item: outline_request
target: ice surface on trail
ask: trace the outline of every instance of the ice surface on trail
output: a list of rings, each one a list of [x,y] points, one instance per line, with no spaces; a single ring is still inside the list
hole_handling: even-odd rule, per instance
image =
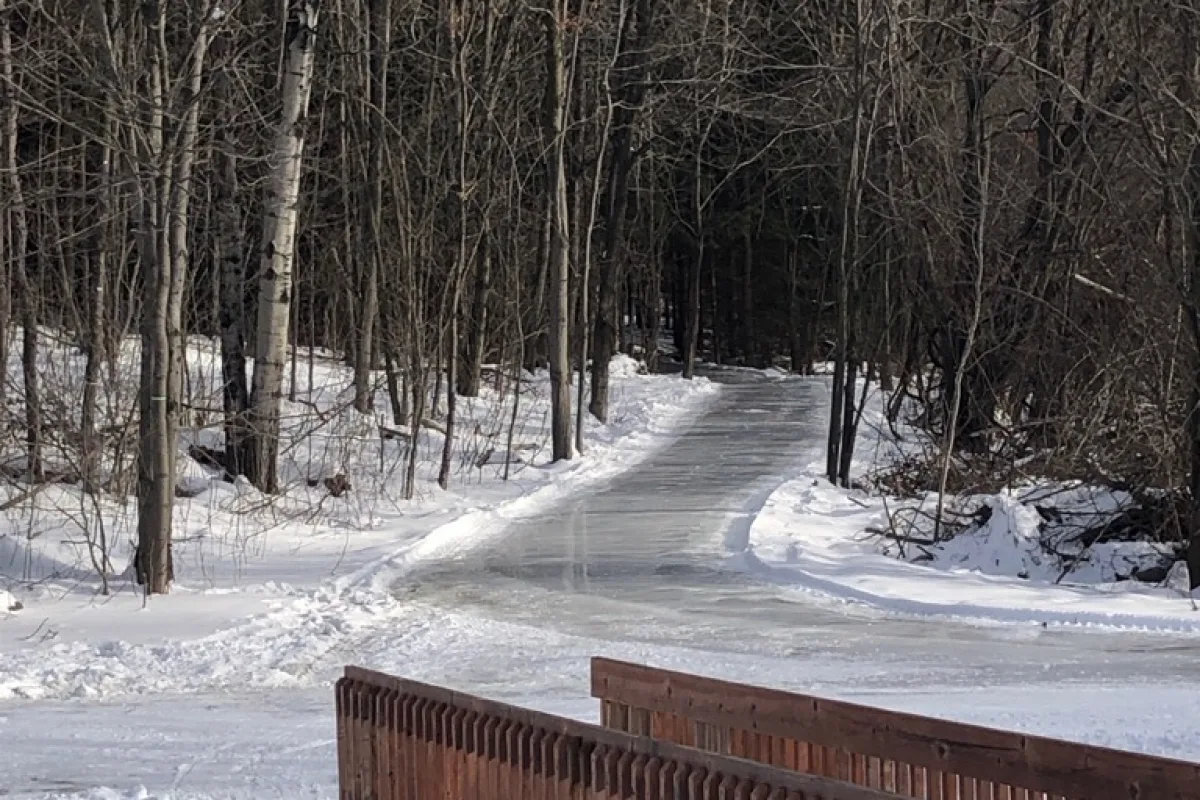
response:
[[[336,798],[332,683],[345,663],[354,663],[526,706],[595,721],[598,706],[588,695],[588,659],[601,655],[899,709],[1132,749],[1200,759],[1200,665],[1192,656],[1194,640],[1128,633],[1091,635],[1034,625],[960,625],[944,618],[903,618],[876,596],[895,575],[912,598],[927,600],[957,574],[892,560],[856,538],[852,529],[881,511],[867,499],[815,484],[807,466],[820,444],[825,383],[773,374],[752,385],[715,390],[708,384],[645,376],[618,363],[613,423],[590,429],[588,458],[548,468],[543,457],[506,485],[489,472],[411,505],[394,503],[384,494],[335,506],[311,522],[224,531],[221,503],[194,502],[183,518],[189,538],[179,552],[202,577],[142,609],[131,592],[105,602],[61,579],[22,591],[31,608],[0,622],[0,741],[0,786],[18,800]],[[37,537],[48,564],[77,565],[66,538],[46,529]],[[977,575],[1008,593],[1013,579]],[[827,579],[818,587],[794,583],[798,577]],[[847,603],[853,588],[877,593]],[[882,583],[856,588],[859,575]]]
[[[171,594],[145,604],[127,576],[112,578],[113,597],[99,596],[72,510],[81,506],[73,487],[53,487],[37,496],[38,505],[9,518],[10,526],[0,537],[0,569],[27,608],[0,618],[0,698],[104,697],[130,693],[219,690],[234,687],[292,687],[313,682],[312,671],[322,658],[363,630],[373,630],[401,611],[387,588],[415,559],[465,548],[499,530],[513,513],[529,514],[609,479],[665,444],[711,400],[718,388],[709,381],[642,375],[621,360],[613,383],[610,422],[602,426],[589,419],[586,458],[548,466],[544,449],[531,466],[517,465],[509,482],[493,467],[456,479],[449,492],[426,488],[417,502],[394,501],[395,486],[383,485],[379,497],[363,498],[353,490],[343,505],[359,504],[371,510],[366,526],[349,527],[347,516],[356,512],[327,499],[333,511],[295,520],[267,508],[238,514],[229,509],[251,498],[251,490],[209,478],[210,490],[179,507],[175,565],[180,581]],[[531,378],[523,402],[532,416],[521,437],[542,442],[546,433],[546,377]],[[475,416],[484,421],[498,412],[480,405]],[[109,528],[112,542],[133,523]],[[463,446],[472,442],[464,425]],[[503,413],[503,399],[493,397]]]

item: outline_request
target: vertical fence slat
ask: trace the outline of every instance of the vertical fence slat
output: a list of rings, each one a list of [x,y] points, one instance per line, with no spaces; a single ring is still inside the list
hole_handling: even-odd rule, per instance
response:
[[[376,719],[375,744],[377,763],[377,774],[382,777],[377,782],[376,797],[380,800],[394,800],[392,794],[394,783],[395,767],[392,762],[395,750],[392,739],[391,703],[394,690],[385,689],[378,693],[375,705],[376,709],[375,714]]]
[[[358,762],[359,757],[358,753],[359,725],[357,712],[358,694],[358,685],[352,681],[348,681],[345,687],[346,719],[346,737],[345,748],[348,767],[348,772],[343,776],[342,781],[343,788],[342,793],[346,798],[356,798],[359,793],[358,778],[360,766]]]
[[[948,800],[944,794],[944,775],[940,771],[934,770],[927,770],[927,791],[929,800]]]
[[[683,789],[684,775],[678,763],[672,760],[668,760],[661,765],[659,773],[659,797],[674,799],[680,797]]]
[[[912,765],[905,763],[896,763],[896,792],[904,797],[915,797],[913,793],[915,784]]]
[[[643,771],[644,783],[645,790],[642,796],[647,800],[662,800],[662,795],[660,791],[660,781],[663,765],[662,761],[657,757],[647,758]]]
[[[378,800],[391,800],[391,777],[393,772],[392,759],[392,750],[390,738],[390,700],[393,689],[381,687],[374,695],[373,708],[373,749],[375,765],[374,797]]]
[[[541,792],[539,796],[545,800],[556,800],[556,788],[554,754],[555,743],[559,735],[546,730],[540,741],[541,759]]]
[[[591,753],[591,777],[589,798],[596,800],[605,797],[606,779],[606,769],[607,749],[603,746],[599,746]]]
[[[339,784],[339,797],[346,800],[348,793],[348,787],[344,782],[347,775],[351,773],[349,754],[349,716],[347,706],[348,678],[343,678],[338,680],[335,686],[335,709],[337,740],[337,753]]]
[[[500,771],[498,765],[498,758],[499,754],[498,739],[499,728],[498,720],[485,715],[481,721],[481,784],[487,787],[488,797],[495,796],[500,784]]]
[[[413,771],[412,754],[412,746],[414,739],[412,735],[412,721],[411,716],[414,697],[403,692],[398,698],[397,720],[399,745],[398,754],[399,771],[396,790],[395,794],[398,800],[412,800],[415,794],[411,785]]]
[[[355,798],[361,800],[367,797],[368,788],[370,755],[368,738],[370,733],[366,722],[365,705],[367,700],[365,687],[356,685],[353,696],[352,709],[354,720],[353,736],[354,760],[354,774],[353,789]]]
[[[476,728],[477,716],[473,711],[464,711],[462,717],[458,724],[461,726],[462,746],[462,753],[460,757],[460,763],[462,767],[462,778],[461,783],[463,795],[471,796],[479,796],[480,792],[479,781],[479,766],[476,752],[477,744]]]
[[[435,703],[429,702],[422,707],[422,750],[419,777],[418,798],[429,797],[436,786],[436,777],[439,773],[436,754],[436,722],[438,714]]]
[[[549,781],[551,789],[547,796],[553,798],[572,798],[572,786],[578,783],[572,780],[571,754],[567,737],[555,733],[550,740],[550,776]]]

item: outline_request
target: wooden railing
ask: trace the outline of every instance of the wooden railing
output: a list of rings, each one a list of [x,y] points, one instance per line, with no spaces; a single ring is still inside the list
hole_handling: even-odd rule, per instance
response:
[[[826,778],[800,774],[741,759],[711,753],[518,708],[350,666],[336,687],[339,784],[341,800],[566,800],[646,798],[682,800],[889,800],[889,795]]]
[[[1200,797],[1200,765],[1173,760],[968,725],[596,658],[592,664],[592,694],[602,701],[602,724],[609,728],[748,759],[802,773],[833,778],[911,798],[941,800],[1196,800]]]

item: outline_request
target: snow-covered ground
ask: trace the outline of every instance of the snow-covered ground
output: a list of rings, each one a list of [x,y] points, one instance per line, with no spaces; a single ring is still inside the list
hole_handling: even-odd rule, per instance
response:
[[[815,476],[824,382],[767,374],[770,393],[646,375],[622,361],[615,373],[613,422],[588,428],[588,456],[566,466],[546,467],[544,377],[529,379],[516,440],[535,456],[504,482],[494,464],[476,469],[479,453],[499,444],[510,407],[494,393],[467,404],[467,431],[450,492],[433,488],[440,436],[425,434],[417,501],[399,501],[393,446],[353,413],[326,414],[288,466],[292,480],[283,503],[266,504],[245,486],[222,484],[194,468],[190,476],[204,490],[179,506],[176,592],[145,604],[126,576],[112,581],[113,595],[101,597],[80,535],[97,529],[78,495],[57,486],[10,513],[0,560],[1,585],[25,608],[0,619],[0,794],[26,800],[232,800],[337,797],[331,686],[343,664],[354,663],[592,721],[598,710],[588,695],[587,660],[602,655],[916,712],[1200,760],[1200,703],[1186,650],[1194,649],[1189,602],[1167,590],[1120,591],[1105,584],[1058,586],[1041,574],[1024,581],[999,569],[978,573],[900,561],[860,535],[883,512],[881,501],[834,489]],[[328,498],[306,481],[313,471],[347,473],[356,488],[342,498]],[[1095,623],[1098,633],[1081,648],[1079,635],[1007,622]],[[324,376],[324,408],[340,407],[346,384],[333,364]],[[110,541],[129,537],[128,511],[105,509]],[[732,566],[767,579],[762,586],[741,583],[718,571]],[[1158,637],[1104,632],[1115,626],[1175,633]],[[880,444],[864,432],[863,466]],[[113,568],[121,573],[127,553],[117,544]],[[531,568],[527,581],[507,568]]]
[[[0,698],[40,699],[305,684],[307,663],[391,604],[386,589],[410,561],[480,540],[501,528],[507,516],[533,513],[628,469],[666,442],[714,396],[714,383],[638,374],[637,365],[623,357],[614,362],[611,421],[602,427],[589,418],[585,459],[548,465],[548,383],[544,374],[527,380],[515,440],[528,464],[512,463],[510,480],[503,480],[503,461],[478,467],[479,451],[504,446],[512,400],[489,391],[477,400],[462,400],[456,476],[445,493],[433,483],[443,438],[433,430],[423,436],[418,497],[400,501],[401,444],[378,437],[376,422],[344,408],[345,376],[339,366],[325,366],[320,425],[299,414],[296,418],[318,430],[297,438],[306,457],[290,456],[292,473],[347,473],[354,487],[341,498],[319,496],[322,490],[297,481],[274,506],[245,483],[227,484],[193,464],[186,469],[198,495],[177,502],[174,562],[178,580],[169,596],[144,600],[127,567],[135,522],[128,509],[109,499],[99,508],[114,567],[109,594],[104,596],[86,544],[101,530],[83,494],[75,486],[52,486],[6,512],[0,532],[0,583],[23,608],[15,613],[0,607]]]
[[[168,785],[151,780],[161,765],[140,763],[118,745],[131,717],[104,713],[131,701],[150,705],[158,721],[175,703],[210,708],[234,708],[246,715],[240,723],[219,723],[230,738],[270,715],[224,699],[226,692],[278,692],[276,700],[296,710],[290,698],[326,699],[336,665],[353,659],[356,631],[388,627],[436,630],[435,621],[409,619],[387,588],[413,561],[485,539],[515,514],[531,514],[610,479],[667,443],[712,400],[719,388],[708,381],[644,375],[628,358],[614,362],[610,422],[602,426],[588,418],[585,457],[563,464],[549,465],[547,376],[525,375],[515,416],[511,391],[500,395],[488,384],[479,399],[459,399],[459,433],[449,491],[437,489],[435,481],[443,438],[433,427],[421,436],[415,500],[402,500],[404,441],[378,435],[388,405],[381,391],[375,418],[348,410],[348,375],[335,361],[317,361],[313,381],[285,411],[290,439],[283,458],[284,494],[267,499],[242,482],[231,484],[181,454],[181,483],[189,496],[176,503],[174,563],[178,579],[170,595],[144,600],[128,569],[135,522],[131,503],[113,497],[91,498],[69,484],[49,486],[28,497],[17,482],[0,493],[0,675],[0,794],[30,796],[111,796],[105,785],[153,784],[157,796],[173,796]],[[299,796],[264,768],[227,777],[249,796]],[[194,387],[210,387],[192,405],[213,405],[214,353],[202,343],[188,354]],[[169,743],[189,725],[202,737],[209,716],[180,713],[175,732],[150,725],[144,736],[166,742],[172,760],[189,756]],[[80,359],[62,349],[44,355],[46,373],[77,390]],[[195,420],[183,443],[220,444],[209,420]],[[66,722],[80,716],[96,722],[94,741],[105,757],[88,762],[87,730]],[[351,490],[335,498],[321,485],[324,477],[346,474]],[[97,568],[102,535],[110,562],[105,595]],[[71,466],[69,448],[50,445],[48,463]],[[504,460],[510,429],[515,447],[506,481]],[[48,733],[71,740],[51,743],[39,738]],[[42,720],[30,727],[23,723],[30,713]],[[264,785],[278,785],[280,794],[265,793]],[[328,720],[327,707],[312,726]],[[127,353],[120,368],[135,366]],[[128,783],[125,774],[146,776]]]
[[[1093,487],[1030,486],[995,495],[947,500],[962,513],[986,508],[977,521],[963,513],[962,533],[933,545],[926,544],[935,510],[936,495],[914,501],[836,488],[825,479],[823,458],[788,478],[767,501],[752,526],[746,564],[755,574],[803,590],[903,615],[961,618],[974,621],[1200,634],[1200,611],[1186,591],[1186,567],[1181,561],[1157,584],[1127,579],[1132,570],[1161,564],[1167,547],[1141,542],[1100,542],[1087,547],[1074,541],[1080,531],[1122,506],[1119,494]],[[878,461],[903,454],[888,434],[878,393],[871,397],[860,433],[852,477],[858,477]],[[1053,517],[1049,520],[1037,510],[1040,505]],[[895,519],[896,537],[888,519]]]

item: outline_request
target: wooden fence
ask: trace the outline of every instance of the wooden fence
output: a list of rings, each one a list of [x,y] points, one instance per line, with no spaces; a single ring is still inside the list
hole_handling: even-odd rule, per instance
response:
[[[689,748],[514,707],[349,666],[336,688],[339,783],[341,800],[611,800],[630,798],[681,800],[894,800],[894,796],[831,779],[790,772],[750,761]]]
[[[602,701],[602,724],[609,728],[748,759],[802,773],[829,777],[905,797],[938,800],[1191,800],[1200,799],[1200,765],[1190,763],[968,725],[595,658],[592,664],[592,694]]]

